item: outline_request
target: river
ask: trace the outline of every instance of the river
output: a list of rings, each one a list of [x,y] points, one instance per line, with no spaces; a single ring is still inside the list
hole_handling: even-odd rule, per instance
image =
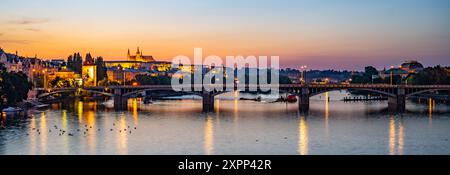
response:
[[[73,101],[68,103],[54,104],[47,110],[30,112],[27,117],[1,115],[2,127],[0,131],[0,154],[77,154],[189,154],[284,154],[288,155],[355,154],[405,155],[428,154],[450,154],[450,109],[448,104],[438,104],[431,100],[424,99],[421,103],[407,102],[407,112],[402,114],[392,114],[387,111],[387,102],[342,102],[342,98],[348,94],[344,91],[334,91],[311,98],[310,112],[306,114],[298,113],[297,104],[263,102],[236,100],[249,94],[229,93],[216,97],[216,113],[201,113],[201,100],[189,97],[178,100],[164,100],[145,105],[140,99],[130,99],[128,111],[115,111],[109,102],[91,102]]]

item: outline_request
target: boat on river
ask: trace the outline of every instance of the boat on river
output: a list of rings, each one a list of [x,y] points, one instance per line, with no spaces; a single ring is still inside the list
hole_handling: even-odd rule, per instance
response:
[[[15,114],[19,113],[23,111],[23,109],[16,107],[9,107],[4,109],[1,111],[7,114]]]

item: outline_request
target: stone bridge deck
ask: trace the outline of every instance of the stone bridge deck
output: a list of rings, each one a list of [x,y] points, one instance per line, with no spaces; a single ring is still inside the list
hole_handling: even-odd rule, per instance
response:
[[[38,93],[38,98],[42,98],[53,94],[84,91],[94,93],[110,96],[114,98],[114,105],[116,109],[127,109],[127,99],[142,93],[146,94],[147,91],[174,91],[174,89],[183,89],[184,92],[198,95],[203,98],[203,111],[214,111],[214,96],[227,92],[238,90],[242,90],[255,91],[260,90],[265,91],[268,89],[274,89],[279,91],[293,94],[298,96],[299,100],[299,109],[303,111],[309,110],[309,98],[315,95],[335,90],[346,90],[350,89],[355,90],[361,90],[381,94],[389,97],[388,103],[390,109],[398,111],[404,111],[406,98],[410,96],[426,92],[446,90],[450,90],[450,85],[399,85],[377,84],[298,84],[257,85],[239,85],[233,84],[229,85],[225,84],[216,84],[212,85],[191,85],[187,86],[183,85],[176,86],[166,85],[153,85],[131,86],[86,87],[80,88],[69,88],[37,89]]]

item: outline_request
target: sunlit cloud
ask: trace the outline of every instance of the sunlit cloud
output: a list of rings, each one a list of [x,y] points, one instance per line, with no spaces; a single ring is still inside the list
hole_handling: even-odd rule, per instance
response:
[[[31,44],[33,42],[29,40],[0,40],[0,44],[25,44],[23,45],[27,44]]]
[[[447,65],[450,54],[448,47],[450,40],[448,36],[450,25],[448,18],[450,14],[450,1],[443,0],[429,1],[418,0],[398,1],[381,0],[366,2],[354,0],[342,2],[338,1],[328,2],[309,0],[279,2],[274,0],[267,0],[262,3],[258,1],[206,1],[187,1],[183,0],[163,1],[143,1],[139,0],[123,1],[90,1],[86,0],[74,1],[66,0],[50,1],[21,0],[3,4],[0,19],[0,45],[7,50],[18,50],[23,54],[33,55],[37,54],[44,58],[57,58],[66,57],[73,52],[89,52],[103,57],[107,60],[119,60],[126,59],[127,48],[144,48],[144,54],[153,56],[159,61],[169,61],[176,55],[186,55],[192,58],[193,48],[200,47],[204,49],[204,56],[213,55],[224,57],[230,55],[255,55],[280,56],[280,65],[284,67],[297,67],[301,64],[316,69],[338,68],[343,69],[360,69],[367,65],[371,65],[380,68],[401,63],[406,59],[412,59],[420,61],[427,65],[443,64]],[[79,13],[80,8],[90,13]],[[396,13],[386,13],[392,10]]]
[[[40,24],[49,22],[51,20],[47,19],[31,18],[22,18],[24,19],[13,20],[9,21],[9,24],[22,25],[23,25]]]
[[[41,30],[37,28],[28,28],[24,30],[35,32],[40,32]]]

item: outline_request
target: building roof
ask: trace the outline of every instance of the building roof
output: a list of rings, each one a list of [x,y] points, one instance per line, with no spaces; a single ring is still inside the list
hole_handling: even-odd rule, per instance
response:
[[[103,61],[106,63],[142,63],[142,61],[136,61],[132,60],[134,61],[122,60],[117,60],[115,61]]]
[[[409,74],[409,72],[399,68],[394,68],[384,71],[384,74],[390,74],[392,71],[392,74]]]
[[[401,68],[413,70],[418,69],[422,69],[425,67],[422,64],[416,61],[412,60],[413,61],[407,61],[401,65]]]

